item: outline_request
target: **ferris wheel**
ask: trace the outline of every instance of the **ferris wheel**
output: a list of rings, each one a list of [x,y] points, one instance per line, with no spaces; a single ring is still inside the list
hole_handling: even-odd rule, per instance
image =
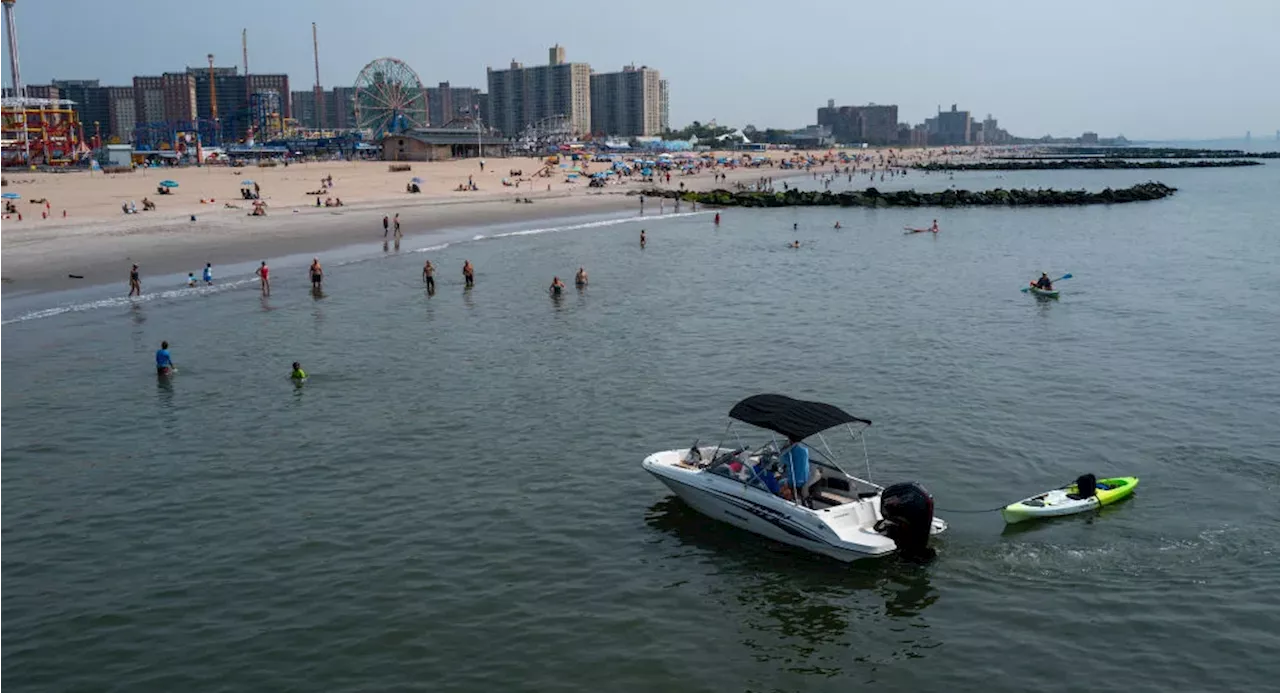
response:
[[[355,114],[358,127],[373,132],[375,137],[392,132],[401,132],[426,126],[427,116],[426,90],[418,76],[406,63],[396,58],[384,57],[372,61],[360,71],[355,84]]]

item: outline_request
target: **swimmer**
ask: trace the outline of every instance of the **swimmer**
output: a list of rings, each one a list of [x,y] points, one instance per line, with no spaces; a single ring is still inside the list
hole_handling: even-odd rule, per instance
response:
[[[841,229],[842,227],[841,223],[838,220],[834,225],[833,229]]]
[[[474,269],[469,260],[464,260],[463,272],[466,288],[470,288],[474,287]]]
[[[165,376],[177,371],[173,363],[168,349],[169,345],[167,341],[162,341],[160,349],[155,352],[157,375]]]
[[[793,248],[796,249],[800,248],[800,242],[797,238],[793,243],[788,245],[789,248]]]
[[[197,286],[198,281],[193,273],[189,271],[187,282],[188,287],[193,287]]]
[[[798,223],[793,223],[793,230],[798,230]]]
[[[553,296],[557,296],[561,295],[564,285],[559,278],[555,276],[549,288],[550,292]]]
[[[428,259],[423,266],[423,280],[429,292],[434,292],[435,288],[434,275],[435,268]]]
[[[646,237],[645,230],[642,229],[640,235],[640,246],[643,250],[646,244]]]
[[[203,269],[202,278],[206,285],[212,285],[213,279],[212,268],[211,263],[207,263],[205,268]]]
[[[580,267],[575,276],[575,284],[579,289],[588,285],[588,274],[583,267]]]
[[[938,233],[939,231],[938,220],[934,219],[931,226],[929,230],[934,233]]]
[[[260,282],[261,292],[263,296],[270,296],[269,270],[266,261],[262,261],[260,266],[255,272],[256,275],[260,277]]]
[[[313,262],[310,267],[310,275],[312,287],[315,290],[320,290],[323,278],[323,270],[317,258],[313,258]]]
[[[307,379],[307,374],[301,367],[299,362],[293,362],[290,378],[297,382]]]

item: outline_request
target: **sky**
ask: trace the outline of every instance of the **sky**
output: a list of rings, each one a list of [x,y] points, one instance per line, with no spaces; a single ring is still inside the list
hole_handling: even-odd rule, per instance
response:
[[[220,66],[241,65],[241,29],[248,29],[250,70],[288,74],[294,91],[314,85],[311,21],[319,26],[321,80],[325,87],[352,85],[363,65],[380,56],[395,56],[413,67],[425,85],[485,86],[485,67],[505,67],[513,58],[527,65],[545,63],[550,45],[564,45],[570,61],[588,62],[597,71],[613,71],[632,63],[659,69],[669,84],[671,125],[677,128],[694,120],[739,126],[798,128],[816,121],[816,109],[830,98],[840,104],[898,104],[900,120],[915,124],[954,103],[979,118],[992,114],[1016,136],[1075,136],[1086,130],[1138,139],[1194,139],[1244,136],[1271,138],[1280,127],[1280,0],[960,0],[766,2],[758,0],[599,2],[549,0],[511,2],[279,0],[18,0],[15,11],[23,82],[36,85],[53,79],[98,78],[105,84],[130,84],[132,76],[206,65],[209,52]],[[3,84],[11,84],[6,36]]]

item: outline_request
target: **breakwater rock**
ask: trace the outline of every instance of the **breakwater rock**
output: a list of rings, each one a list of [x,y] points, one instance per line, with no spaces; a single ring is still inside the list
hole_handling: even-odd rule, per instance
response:
[[[1051,159],[1017,160],[1009,159],[969,163],[930,163],[913,166],[917,170],[940,172],[969,171],[1073,170],[1155,169],[1213,168],[1255,166],[1264,165],[1259,161],[1239,159],[1224,160],[1208,159],[1184,160],[1149,160],[1141,161],[1105,158],[1090,158],[1088,159]]]
[[[1035,155],[1030,158],[1059,158],[1077,156],[1101,156],[1111,158],[1136,159],[1149,159],[1168,158],[1185,159],[1280,158],[1280,151],[1262,152],[1248,152],[1237,149],[1205,149],[1154,147],[1074,147],[1049,147],[1048,152]]]
[[[881,192],[874,188],[845,192],[789,190],[785,192],[733,191],[722,189],[700,192],[652,189],[630,193],[654,197],[670,198],[712,206],[731,207],[839,206],[846,207],[950,207],[973,206],[1073,206],[1122,203],[1156,200],[1172,195],[1177,189],[1158,182],[1149,182],[1122,189],[1108,188],[1102,191],[1038,189],[1000,189],[973,191],[952,189],[939,192],[917,192],[913,190]]]

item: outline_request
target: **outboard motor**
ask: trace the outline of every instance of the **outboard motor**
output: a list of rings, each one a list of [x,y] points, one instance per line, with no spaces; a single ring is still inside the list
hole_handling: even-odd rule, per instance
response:
[[[1087,499],[1096,496],[1097,481],[1096,476],[1090,473],[1082,475],[1076,480],[1077,493],[1068,495],[1073,498],[1079,500]]]
[[[901,556],[907,560],[922,561],[931,559],[937,553],[928,546],[934,513],[933,497],[920,485],[912,481],[889,486],[881,493],[881,510],[883,518],[875,528],[893,540]]]

